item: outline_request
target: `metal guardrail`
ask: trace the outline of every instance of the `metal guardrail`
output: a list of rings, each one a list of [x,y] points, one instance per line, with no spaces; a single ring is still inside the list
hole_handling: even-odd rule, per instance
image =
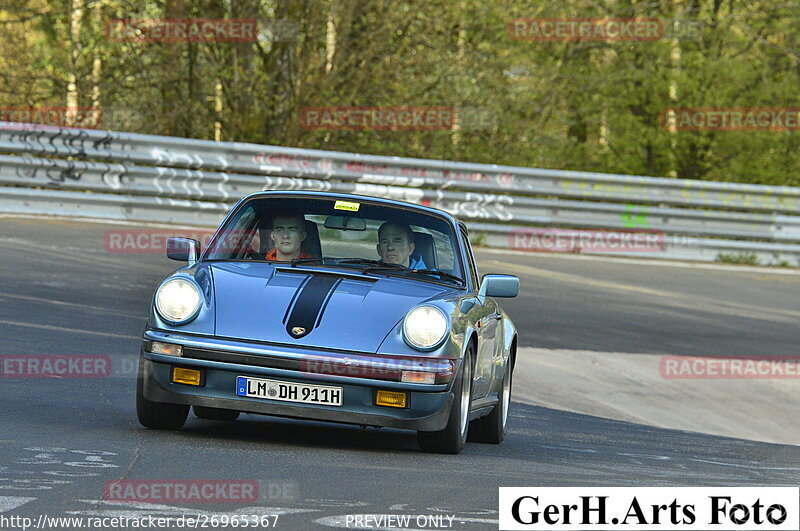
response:
[[[532,249],[513,236],[535,227],[562,227],[619,231],[658,231],[664,235],[659,249],[638,252],[618,251],[627,255],[714,261],[721,255],[754,254],[761,263],[800,265],[800,188],[617,175],[380,156],[238,143],[230,143],[93,130],[61,129],[0,123],[0,211],[50,213],[215,226],[234,202],[246,194],[265,189],[304,189],[346,192],[395,198],[442,208],[466,220],[481,242],[494,247]],[[617,254],[609,249],[602,254]]]

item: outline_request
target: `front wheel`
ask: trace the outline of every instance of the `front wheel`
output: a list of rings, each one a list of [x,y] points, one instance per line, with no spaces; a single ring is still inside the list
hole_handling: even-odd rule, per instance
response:
[[[472,381],[472,370],[473,350],[470,346],[463,360],[460,375],[454,387],[456,398],[452,406],[447,425],[443,430],[433,432],[421,431],[417,433],[418,445],[425,451],[438,453],[457,454],[464,448],[467,437],[471,401]]]
[[[501,443],[507,435],[508,415],[511,394],[512,378],[512,365],[513,361],[510,357],[506,364],[500,393],[498,402],[490,414],[472,422],[469,431],[469,440],[482,443],[497,444]]]
[[[174,404],[155,402],[149,400],[144,397],[143,386],[144,388],[144,363],[140,361],[137,381],[136,400],[137,417],[142,426],[153,429],[172,430],[178,430],[184,425],[188,415],[189,409],[189,405]]]

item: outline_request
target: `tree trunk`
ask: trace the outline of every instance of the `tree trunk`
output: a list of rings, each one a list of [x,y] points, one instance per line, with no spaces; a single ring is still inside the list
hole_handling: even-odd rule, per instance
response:
[[[72,0],[70,4],[70,23],[69,28],[70,56],[70,60],[66,93],[66,105],[67,109],[66,118],[66,125],[73,125],[78,114],[78,110],[80,99],[78,84],[78,64],[80,60],[80,50],[81,46],[80,39],[82,20],[84,9],[84,0]]]

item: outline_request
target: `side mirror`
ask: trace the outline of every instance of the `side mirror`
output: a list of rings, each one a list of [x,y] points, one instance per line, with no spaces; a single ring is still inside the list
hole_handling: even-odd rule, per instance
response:
[[[170,237],[167,241],[167,257],[172,260],[188,262],[190,266],[197,262],[200,244],[197,240],[181,237]]]
[[[479,293],[479,297],[495,297],[512,298],[518,295],[520,282],[518,277],[510,275],[488,274],[482,277]]]

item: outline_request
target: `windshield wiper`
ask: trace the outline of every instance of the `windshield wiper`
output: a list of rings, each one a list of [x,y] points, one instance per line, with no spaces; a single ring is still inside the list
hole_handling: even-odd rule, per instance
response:
[[[395,271],[401,274],[420,274],[438,277],[438,279],[443,280],[453,281],[461,284],[463,281],[460,277],[434,269],[410,269],[398,264],[388,264],[380,263],[380,265],[369,267],[364,270],[364,274],[371,272],[384,271]]]
[[[406,272],[411,271],[406,267],[399,264],[377,262],[376,265],[371,266],[364,269],[363,273],[365,274],[375,272],[393,271],[398,272]]]
[[[384,271],[406,270],[407,268],[399,264],[386,263],[382,261],[378,260],[358,258],[343,258],[336,261],[336,265],[365,265],[370,266],[363,269],[363,274],[367,274],[371,272]]]
[[[437,277],[438,280],[451,281],[461,284],[464,281],[459,277],[447,273],[433,269],[409,269],[403,266],[396,264],[381,264],[381,266],[375,266],[369,267],[364,270],[364,274],[381,271],[388,272],[390,271],[398,273],[402,275],[409,274],[418,274],[427,275],[433,277]]]
[[[435,276],[445,280],[450,280],[461,283],[462,279],[454,275],[433,269],[411,269],[399,264],[388,263],[378,260],[359,258],[331,258],[321,257],[319,258],[300,258],[294,259],[289,263],[293,267],[298,264],[320,262],[324,265],[368,265],[362,272],[365,274],[373,272],[388,271],[395,271],[407,273],[414,273]]]
[[[401,269],[406,269],[404,266],[397,264],[386,263],[379,260],[356,258],[343,258],[341,259],[337,259],[335,263],[340,264],[368,265],[373,266],[366,269],[371,270],[374,268]]]
[[[377,260],[358,258],[340,258],[322,257],[320,258],[301,258],[293,259],[290,263],[292,267],[298,264],[320,262],[324,265],[366,265],[371,267],[365,268],[365,272],[375,269],[387,269],[391,270],[400,269],[406,270],[404,266],[397,264],[385,263]]]
[[[440,277],[441,279],[452,280],[460,283],[464,281],[460,277],[444,272],[434,269],[410,269],[408,273],[416,273],[423,274]]]
[[[290,263],[291,267],[295,267],[298,264],[304,263],[323,262],[324,265],[325,257],[320,257],[318,258],[298,258],[292,259]]]

